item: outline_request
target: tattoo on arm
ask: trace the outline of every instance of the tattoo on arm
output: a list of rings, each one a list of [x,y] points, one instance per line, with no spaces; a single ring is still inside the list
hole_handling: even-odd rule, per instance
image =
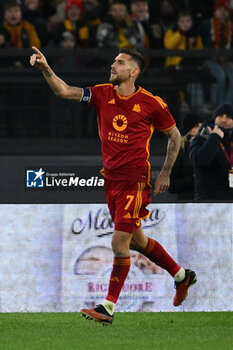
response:
[[[49,70],[46,70],[45,73],[44,73],[47,78],[51,78],[52,74]]]
[[[171,172],[176,159],[179,152],[180,148],[181,139],[180,134],[176,126],[173,129],[164,133],[167,135],[168,139],[168,143],[166,157],[162,170],[167,174],[170,175]]]
[[[82,90],[81,88],[68,85],[60,78],[54,73],[52,69],[49,66],[42,70],[42,72],[47,82],[52,90],[57,96],[61,98],[73,100],[80,101],[80,100],[82,96]]]
[[[80,94],[80,89],[76,87],[73,87],[72,85],[71,90],[71,94],[73,98],[75,98],[79,96]]]

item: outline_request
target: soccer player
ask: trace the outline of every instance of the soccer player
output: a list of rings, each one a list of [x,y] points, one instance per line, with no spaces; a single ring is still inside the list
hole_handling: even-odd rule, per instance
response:
[[[49,66],[44,55],[34,46],[35,53],[30,58],[30,64],[41,70],[46,80],[53,91],[58,97],[96,105],[100,137],[102,142],[103,170],[105,181],[106,200],[115,226],[112,238],[112,247],[114,255],[113,266],[109,282],[108,294],[102,304],[92,309],[82,309],[81,314],[87,318],[105,324],[111,324],[113,320],[114,309],[130,268],[130,249],[136,250],[167,271],[174,278],[176,290],[173,305],[177,306],[181,304],[185,298],[189,287],[197,281],[196,272],[180,267],[158,242],[146,236],[141,227],[141,219],[148,217],[150,213],[145,207],[150,203],[151,191],[151,181],[149,157],[149,144],[154,128],[163,132],[168,138],[167,154],[161,171],[154,183],[154,195],[168,191],[170,181],[169,177],[180,147],[180,134],[165,102],[159,97],[153,95],[141,87],[136,85],[135,81],[144,69],[144,59],[141,54],[131,49],[121,49],[111,66],[109,83],[84,88],[69,86],[55,74]]]

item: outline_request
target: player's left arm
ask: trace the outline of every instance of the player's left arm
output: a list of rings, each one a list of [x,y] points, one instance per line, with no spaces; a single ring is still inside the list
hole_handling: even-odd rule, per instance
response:
[[[171,130],[167,131],[164,131],[164,133],[168,138],[168,142],[166,156],[165,161],[161,170],[154,184],[154,194],[157,195],[160,193],[166,192],[168,189],[170,185],[170,175],[174,164],[178,155],[180,149],[181,139],[180,133],[177,127],[175,125]]]

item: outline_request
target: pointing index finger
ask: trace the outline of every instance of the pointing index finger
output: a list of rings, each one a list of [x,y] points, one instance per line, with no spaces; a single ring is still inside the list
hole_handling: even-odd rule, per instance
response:
[[[42,55],[42,54],[38,48],[34,46],[32,46],[32,48],[37,54]]]

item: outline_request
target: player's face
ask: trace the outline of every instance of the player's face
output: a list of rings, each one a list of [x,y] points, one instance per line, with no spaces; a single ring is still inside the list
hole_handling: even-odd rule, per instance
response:
[[[233,128],[233,119],[229,117],[225,114],[219,116],[217,116],[215,120],[215,124],[216,124],[221,127],[226,129],[230,129]]]
[[[122,53],[115,58],[114,62],[111,66],[110,76],[109,81],[115,85],[118,85],[128,80],[131,76],[133,71],[138,68],[134,65],[134,64],[129,55]]]

